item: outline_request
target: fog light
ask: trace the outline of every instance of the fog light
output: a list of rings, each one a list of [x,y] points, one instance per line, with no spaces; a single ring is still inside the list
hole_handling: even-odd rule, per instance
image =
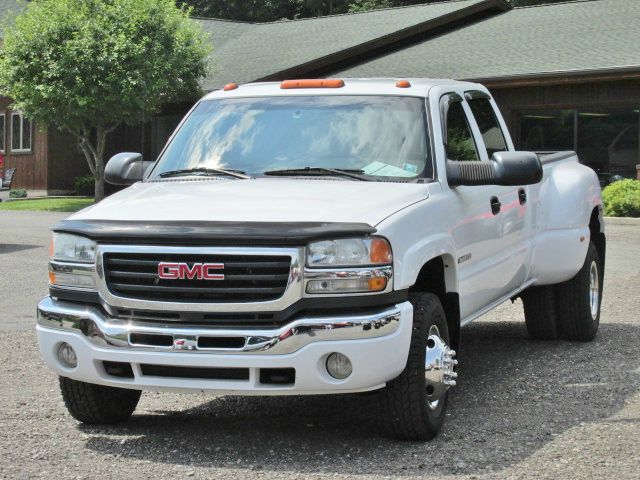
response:
[[[75,351],[68,343],[64,342],[59,346],[57,355],[59,360],[62,365],[68,368],[75,368],[77,365],[77,357]]]
[[[352,372],[352,365],[349,359],[344,355],[340,353],[334,352],[327,357],[326,363],[326,367],[327,371],[333,378],[340,379],[344,379],[348,377]]]

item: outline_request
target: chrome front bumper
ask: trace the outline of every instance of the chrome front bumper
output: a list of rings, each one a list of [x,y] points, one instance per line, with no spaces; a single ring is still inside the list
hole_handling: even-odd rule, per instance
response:
[[[46,296],[39,304],[37,310],[37,322],[41,327],[72,332],[83,336],[96,347],[144,351],[240,354],[291,354],[312,343],[332,340],[358,340],[371,339],[390,335],[398,330],[402,311],[396,306],[371,314],[342,316],[299,318],[277,329],[248,329],[208,328],[204,326],[191,326],[175,325],[168,322],[159,324],[136,322],[109,317],[97,307],[56,300]],[[219,343],[226,344],[225,340],[233,339],[238,345],[233,347],[208,347],[203,345]],[[163,345],[141,341],[141,339],[162,339]]]
[[[36,328],[40,352],[47,366],[58,375],[89,383],[115,387],[154,391],[195,392],[242,395],[296,395],[361,392],[380,388],[401,373],[406,364],[412,329],[412,305],[407,301],[373,314],[314,318],[300,318],[280,328],[259,330],[247,329],[223,329],[204,326],[192,327],[165,322],[161,324],[136,322],[109,317],[98,307],[45,298],[38,306],[38,324]],[[240,379],[204,378],[194,374],[188,378],[170,373],[148,373],[149,366],[186,369],[193,373],[191,369],[245,369],[249,378]],[[342,380],[331,377],[326,368],[326,359],[336,351],[351,359],[353,370],[350,376]],[[281,385],[262,382],[263,369],[286,369],[295,371],[295,383]],[[208,337],[219,338],[223,337],[242,337],[242,345],[237,348],[199,348],[200,339]],[[169,335],[173,342],[166,347],[140,345],[131,341],[131,334]],[[76,353],[77,366],[71,369],[61,363],[57,352],[63,343],[70,345]],[[126,378],[109,373],[106,366],[109,362],[130,365],[133,375]]]

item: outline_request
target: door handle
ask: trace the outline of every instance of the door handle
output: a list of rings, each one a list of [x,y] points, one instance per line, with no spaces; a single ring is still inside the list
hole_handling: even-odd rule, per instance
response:
[[[493,196],[490,200],[491,210],[493,214],[494,215],[498,215],[496,214],[500,213],[501,207],[501,203],[498,198],[498,197]]]
[[[518,191],[518,193],[519,201],[520,205],[524,205],[526,203],[527,199],[526,191],[522,188],[521,187]]]

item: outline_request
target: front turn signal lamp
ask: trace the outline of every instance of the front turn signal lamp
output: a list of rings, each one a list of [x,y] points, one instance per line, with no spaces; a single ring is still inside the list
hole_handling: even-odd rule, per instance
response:
[[[306,293],[311,294],[329,294],[352,293],[368,293],[379,292],[385,290],[388,281],[386,277],[380,277],[368,278],[364,277],[362,278],[339,278],[311,280],[307,283]]]

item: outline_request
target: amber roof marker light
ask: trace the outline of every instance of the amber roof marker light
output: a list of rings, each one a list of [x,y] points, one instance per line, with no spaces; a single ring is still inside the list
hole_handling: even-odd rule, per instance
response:
[[[398,88],[407,88],[411,87],[411,83],[407,80],[398,80],[395,85]]]
[[[345,86],[344,80],[339,79],[302,79],[298,80],[285,80],[281,82],[280,88],[283,89],[312,88],[341,88]]]
[[[233,90],[238,88],[238,87],[237,83],[233,83],[233,82],[225,85],[223,88],[224,91],[228,91]]]

